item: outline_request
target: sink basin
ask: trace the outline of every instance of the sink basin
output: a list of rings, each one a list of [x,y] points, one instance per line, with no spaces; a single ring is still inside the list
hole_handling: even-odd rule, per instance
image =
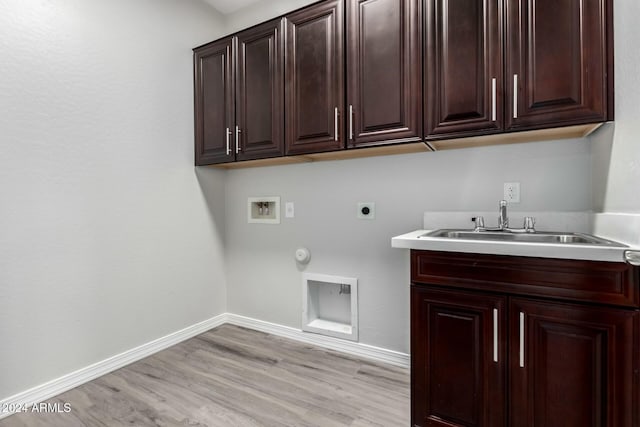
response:
[[[521,233],[514,233],[506,231],[481,231],[449,229],[440,229],[425,234],[419,237],[426,238],[439,238],[469,240],[486,241],[500,241],[530,243],[565,244],[573,245],[577,244],[582,245],[593,245],[619,247],[627,247],[625,245],[612,241],[581,233],[549,232]]]

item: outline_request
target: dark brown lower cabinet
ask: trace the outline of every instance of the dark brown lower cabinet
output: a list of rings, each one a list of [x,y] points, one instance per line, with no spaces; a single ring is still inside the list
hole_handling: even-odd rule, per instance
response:
[[[454,292],[436,289],[414,284],[411,295],[411,368],[412,424],[420,426],[503,426],[505,422],[504,402],[506,354],[504,343],[494,350],[494,324],[505,326],[506,298],[458,291]],[[495,320],[494,313],[501,318]]]
[[[452,427],[456,426],[513,427],[638,427],[640,422],[640,313],[637,307],[606,305],[597,301],[583,302],[589,294],[579,295],[581,287],[592,286],[594,280],[609,284],[613,277],[625,277],[640,286],[639,270],[622,263],[574,261],[593,272],[578,280],[571,261],[548,260],[550,273],[562,282],[557,285],[566,292],[566,284],[573,283],[575,299],[528,297],[525,292],[530,281],[526,276],[515,277],[510,273],[518,262],[527,263],[527,258],[451,253],[451,264],[447,270],[447,255],[441,252],[412,251],[411,322],[411,401],[413,426]],[[493,270],[496,291],[491,291],[491,283],[486,279]],[[473,283],[473,269],[481,271],[482,278]],[[507,268],[501,268],[499,261],[504,258],[512,262]],[[553,295],[553,284],[548,283],[544,293]],[[507,285],[513,286],[513,292],[505,291]]]
[[[632,408],[639,403],[633,393],[634,364],[637,370],[638,360],[633,360],[633,351],[637,311],[587,306],[513,298],[510,302],[510,391],[510,426],[560,426],[567,427],[608,426],[613,427],[634,426]]]

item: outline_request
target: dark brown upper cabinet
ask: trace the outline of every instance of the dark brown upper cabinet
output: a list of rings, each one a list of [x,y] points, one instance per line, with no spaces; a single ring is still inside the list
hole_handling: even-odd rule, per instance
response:
[[[424,63],[425,89],[425,119],[426,136],[466,136],[500,132],[503,128],[503,43],[502,0],[425,0],[425,48]]]
[[[200,165],[340,151],[344,149],[423,141],[432,149],[439,149],[549,139],[547,128],[558,128],[552,135],[565,138],[584,136],[602,122],[614,119],[613,54],[613,0],[321,0],[288,15],[194,49],[195,85],[196,165]],[[427,149],[422,143],[403,146],[314,156],[326,159],[394,151]],[[274,162],[296,162],[288,157]]]
[[[507,25],[506,126],[512,129],[559,126],[613,120],[613,0],[505,0]]]
[[[284,83],[282,22],[279,18],[239,33],[235,36],[197,48],[194,53],[195,67],[196,165],[204,165],[274,157],[284,155],[283,87]]]
[[[203,165],[221,163],[233,161],[234,155],[230,147],[230,132],[235,120],[234,113],[233,64],[232,60],[233,40],[229,37],[196,49],[194,53],[195,105],[195,165]]]
[[[346,58],[347,62],[347,141],[350,148],[401,142],[420,141],[422,137],[422,101],[419,95],[422,91],[421,46],[421,0],[347,0]]]
[[[237,139],[237,160],[249,160],[280,156],[284,154],[284,107],[283,103],[284,85],[284,39],[283,34],[284,20],[278,19],[239,33],[235,38],[237,55],[236,76],[236,124],[235,135]]]
[[[285,97],[286,103],[285,121],[286,125],[286,154],[290,155],[339,150],[345,148],[344,129],[344,116],[343,7],[343,0],[335,0],[318,3],[287,16],[286,79]]]

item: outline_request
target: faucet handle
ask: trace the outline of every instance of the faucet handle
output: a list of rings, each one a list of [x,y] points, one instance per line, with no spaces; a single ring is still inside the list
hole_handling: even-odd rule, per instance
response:
[[[475,224],[475,228],[478,229],[483,228],[485,227],[484,220],[483,216],[479,216],[472,218]]]
[[[524,220],[524,224],[523,228],[528,232],[535,232],[535,224],[536,222],[534,217],[525,217]]]

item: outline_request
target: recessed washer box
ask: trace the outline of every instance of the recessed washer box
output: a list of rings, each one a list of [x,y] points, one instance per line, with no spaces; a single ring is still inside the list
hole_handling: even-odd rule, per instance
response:
[[[358,315],[357,304],[358,298],[356,278],[352,278],[311,273],[303,273],[303,303],[302,330],[315,333],[358,342]]]
[[[275,196],[266,197],[248,197],[248,223],[280,224],[280,197]]]

